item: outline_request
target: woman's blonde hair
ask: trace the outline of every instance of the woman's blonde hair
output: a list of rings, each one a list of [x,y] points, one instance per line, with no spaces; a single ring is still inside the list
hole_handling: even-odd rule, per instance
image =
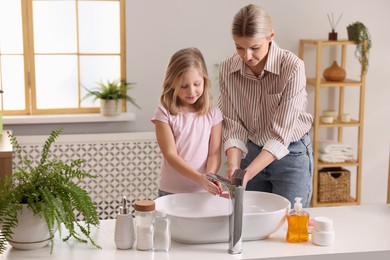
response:
[[[199,73],[204,78],[204,92],[194,105],[197,112],[201,115],[207,114],[210,110],[212,105],[211,84],[204,59],[202,53],[196,48],[186,48],[178,51],[172,56],[168,64],[163,85],[163,92],[160,98],[161,103],[171,114],[176,115],[180,112],[180,100],[178,97],[178,90],[181,86],[184,73],[185,73],[191,69],[197,69]]]
[[[265,9],[260,6],[251,4],[242,8],[238,11],[234,17],[232,25],[232,37],[246,37],[260,39],[264,39],[269,38],[273,30],[271,18]]]

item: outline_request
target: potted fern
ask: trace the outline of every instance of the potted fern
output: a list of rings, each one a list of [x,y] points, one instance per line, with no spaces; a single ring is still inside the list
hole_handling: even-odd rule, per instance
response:
[[[45,246],[51,242],[51,253],[53,249],[54,232],[58,229],[64,228],[68,230],[68,234],[63,240],[65,241],[72,237],[79,241],[86,242],[90,241],[95,247],[100,248],[91,237],[91,226],[99,227],[99,221],[97,209],[87,192],[78,185],[78,181],[87,178],[96,178],[81,168],[86,161],[79,159],[75,160],[70,163],[66,163],[51,155],[51,147],[62,131],[62,127],[53,131],[45,142],[38,163],[33,165],[26,155],[22,155],[22,149],[16,138],[12,133],[8,132],[16,156],[19,162],[12,176],[0,179],[0,253],[4,253],[8,241],[14,248],[27,249],[33,249]],[[37,218],[36,223],[22,223],[24,218],[31,222],[33,217]],[[42,226],[47,230],[37,231],[38,226]],[[37,238],[37,233],[42,233],[43,238]],[[82,222],[78,221],[77,215],[81,216]],[[33,238],[26,237],[32,232]],[[35,229],[29,231],[29,227]],[[39,225],[39,221],[44,222]],[[19,232],[23,232],[20,236]]]
[[[106,83],[101,81],[96,84],[99,86],[93,89],[84,88],[87,92],[83,99],[93,96],[93,100],[99,99],[101,105],[100,107],[102,115],[111,116],[119,115],[122,111],[122,100],[124,99],[128,101],[133,105],[138,108],[140,108],[136,102],[135,102],[134,98],[127,94],[127,90],[128,90],[132,87],[133,83],[128,83],[124,80],[120,79],[110,81],[109,79]]]
[[[356,57],[362,65],[362,74],[366,73],[368,68],[369,62],[369,52],[371,48],[372,44],[371,40],[371,36],[368,29],[362,22],[358,21],[355,22],[347,26],[348,39],[356,44],[355,55]]]

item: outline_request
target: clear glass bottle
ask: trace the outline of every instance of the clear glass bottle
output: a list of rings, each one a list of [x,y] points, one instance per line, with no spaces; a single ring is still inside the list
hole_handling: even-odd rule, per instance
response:
[[[308,241],[309,237],[308,229],[309,219],[309,213],[306,212],[302,210],[301,198],[297,197],[296,199],[295,197],[294,209],[293,209],[288,213],[287,218],[288,224],[288,228],[286,236],[286,240],[289,242],[293,243],[304,242]]]
[[[120,249],[130,249],[132,248],[135,241],[135,238],[134,223],[132,215],[127,204],[127,200],[125,196],[123,196],[122,200],[122,204],[116,218],[114,240],[117,248]]]
[[[155,216],[155,205],[154,201],[148,200],[139,200],[134,203],[137,237],[137,250],[153,250],[153,223]]]
[[[156,212],[156,216],[153,223],[153,232],[154,230],[153,239],[153,250],[155,251],[159,251],[168,252],[170,248],[171,244],[170,220],[166,215],[165,211],[160,210]]]

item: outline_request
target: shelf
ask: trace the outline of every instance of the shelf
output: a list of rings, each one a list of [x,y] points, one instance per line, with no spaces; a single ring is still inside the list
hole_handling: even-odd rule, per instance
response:
[[[346,45],[355,45],[354,41],[350,41],[346,39],[334,41],[331,41],[323,39],[302,39],[299,41],[303,44],[307,44],[318,45],[318,44],[331,46]]]
[[[355,80],[351,79],[346,79],[342,81],[337,82],[331,81],[326,81],[325,79],[321,78],[320,82],[318,85],[320,87],[337,87],[354,86],[359,87],[363,84],[362,81]],[[308,78],[307,80],[307,84],[311,86],[317,86],[317,81],[315,78]]]
[[[334,163],[324,162],[320,160],[318,160],[317,164],[318,168],[329,168],[342,167],[353,166],[357,166],[359,165],[358,161],[354,160],[346,161],[347,162]]]
[[[323,49],[328,46],[332,46],[339,47],[342,51],[337,55],[341,56],[341,67],[347,71],[346,63],[346,58],[347,48],[356,45],[353,41],[344,40],[334,41],[314,39],[302,39],[299,43],[299,57],[304,60],[305,47],[307,46],[315,51],[315,74],[307,78],[307,86],[314,87],[314,108],[313,137],[312,141],[313,145],[314,162],[313,169],[313,187],[312,206],[326,206],[349,205],[355,205],[360,204],[361,191],[362,161],[363,128],[364,116],[364,103],[365,81],[365,74],[360,75],[359,80],[346,78],[345,80],[337,82],[328,81],[323,78],[323,70],[322,63]],[[323,202],[319,201],[319,190],[324,187],[319,185],[319,173],[322,168],[337,168],[339,167],[355,167],[354,171],[356,182],[355,193],[351,199],[347,201],[338,202],[336,197],[335,202]],[[356,127],[358,131],[356,143],[357,151],[356,160],[349,161],[338,163],[328,163],[319,160],[319,149],[320,129],[329,129],[333,128],[337,133],[336,141],[343,144],[343,139],[346,134],[343,130],[346,127]],[[344,122],[337,120],[331,123],[324,123],[320,121],[321,113],[321,96],[324,91],[320,88],[334,88],[339,92],[333,103],[338,107],[334,109],[338,115],[343,115],[345,110],[345,100],[348,98],[344,92],[347,87],[357,88],[360,93],[359,98],[359,103],[357,107],[358,112],[357,119],[354,119],[349,122]]]
[[[12,116],[3,116],[3,124],[6,125],[32,124],[51,124],[58,123],[62,124],[67,123],[77,123],[81,122],[83,123],[106,122],[112,122],[131,121],[135,120],[135,114],[130,112],[124,112],[117,116],[105,116],[99,113],[87,114],[70,114],[48,115],[30,115],[22,116],[24,115]]]
[[[344,201],[326,202],[322,202],[318,201],[316,206],[324,207],[333,206],[345,206],[358,205],[360,204],[356,199],[351,197],[349,201]]]
[[[12,173],[12,167],[13,147],[10,138],[7,133],[8,131],[13,132],[10,130],[2,130],[4,131],[0,133],[0,178],[7,177],[5,176],[10,176]]]
[[[332,127],[352,127],[361,126],[361,122],[360,122],[357,120],[352,120],[349,122],[344,122],[338,121],[331,123],[327,123],[319,122],[318,126],[321,127],[327,128]]]

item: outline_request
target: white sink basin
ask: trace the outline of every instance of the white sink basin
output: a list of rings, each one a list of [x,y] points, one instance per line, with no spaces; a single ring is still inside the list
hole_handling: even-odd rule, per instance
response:
[[[157,210],[163,209],[171,221],[171,227],[172,239],[178,242],[187,243],[205,243],[228,242],[229,234],[229,215],[232,209],[230,200],[219,196],[214,196],[209,193],[184,193],[160,197],[155,200]],[[290,202],[286,199],[278,195],[264,192],[245,191],[244,195],[243,224],[243,241],[264,239],[268,237],[282,226],[286,219],[286,215],[290,208]]]

